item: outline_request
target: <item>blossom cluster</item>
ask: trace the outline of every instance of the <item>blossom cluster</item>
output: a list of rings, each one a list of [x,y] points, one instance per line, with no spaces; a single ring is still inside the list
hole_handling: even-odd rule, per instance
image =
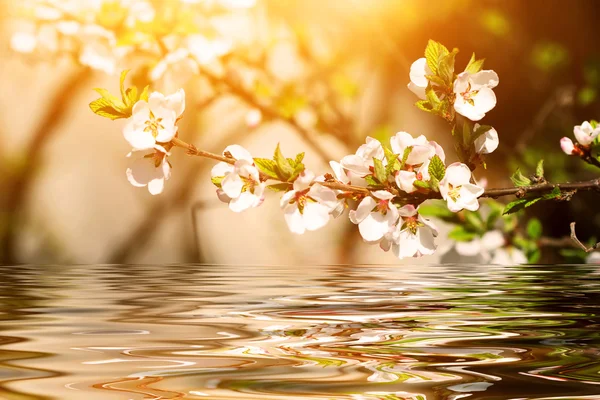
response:
[[[69,55],[85,66],[113,75],[126,64],[144,64],[148,71],[148,80],[155,82],[177,78],[180,82],[183,76],[190,77],[197,72],[197,63],[204,64],[213,63],[232,50],[233,42],[229,33],[230,28],[221,16],[225,12],[241,12],[254,6],[255,0],[186,0],[157,2],[149,0],[24,0],[18,7],[21,17],[15,25],[10,43],[12,49],[20,53],[45,58],[61,55]]]
[[[585,121],[581,125],[574,126],[573,132],[576,139],[577,143],[573,143],[571,139],[567,137],[563,137],[560,141],[560,146],[564,153],[581,157],[589,153],[592,145],[600,133],[600,126],[594,121],[591,122]]]

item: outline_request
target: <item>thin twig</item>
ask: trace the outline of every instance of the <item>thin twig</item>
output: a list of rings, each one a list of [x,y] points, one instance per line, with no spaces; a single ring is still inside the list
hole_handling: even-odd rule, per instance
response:
[[[587,253],[593,252],[593,251],[597,250],[600,246],[600,242],[599,242],[594,245],[590,247],[585,246],[577,237],[575,230],[575,228],[576,222],[572,222],[570,225],[571,232],[570,237],[578,246],[580,248]]]

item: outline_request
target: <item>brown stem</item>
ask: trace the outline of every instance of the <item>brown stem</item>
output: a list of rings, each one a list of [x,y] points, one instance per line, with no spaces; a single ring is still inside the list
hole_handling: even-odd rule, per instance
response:
[[[575,230],[575,225],[577,224],[573,221],[570,225],[571,232],[570,237],[576,245],[587,253],[597,250],[600,246],[600,242],[599,242],[594,245],[590,247],[585,246],[577,237]]]
[[[600,191],[600,178],[594,180],[569,183],[546,183],[528,186],[505,188],[489,189],[484,192],[481,197],[494,198],[505,196],[514,195],[520,198],[532,193],[548,193],[558,187],[561,191],[571,192],[579,190],[595,190]],[[199,151],[196,147],[176,138],[171,142],[176,146],[184,148],[192,155],[199,156],[233,164],[235,163],[235,159],[200,150]],[[442,198],[438,192],[422,193],[417,192],[403,196],[396,190],[392,188],[388,188],[389,191],[407,201],[412,201],[416,203],[420,203],[428,199],[437,199]],[[339,182],[317,182],[322,185],[329,188],[362,195],[372,193],[367,188],[344,184]],[[266,180],[271,178],[261,173],[261,178]]]
[[[521,198],[531,193],[546,193],[551,192],[554,188],[558,188],[562,191],[592,190],[596,190],[600,191],[600,179],[586,181],[569,183],[559,183],[555,184],[551,183],[547,183],[528,186],[508,188],[489,189],[485,191],[482,197],[494,198],[511,195],[514,195]]]

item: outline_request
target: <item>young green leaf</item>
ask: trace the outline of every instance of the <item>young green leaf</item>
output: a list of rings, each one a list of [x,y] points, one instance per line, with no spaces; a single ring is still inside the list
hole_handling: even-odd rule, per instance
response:
[[[428,201],[428,202],[419,206],[419,214],[425,217],[432,217],[439,218],[445,221],[450,222],[454,222],[458,221],[457,213],[450,211],[447,207],[445,202],[439,201]]]
[[[379,182],[383,183],[383,184],[387,183],[387,178],[386,169],[383,165],[382,161],[376,158],[373,158],[375,176]]]
[[[292,189],[292,185],[289,183],[278,183],[276,184],[268,185],[267,188],[273,191],[278,192],[283,192],[288,191]]]
[[[430,101],[424,100],[420,100],[415,103],[415,106],[421,110],[427,112],[431,113],[433,110],[433,108],[429,102]]]
[[[465,67],[465,72],[467,72],[471,74],[474,74],[480,71],[483,67],[484,62],[485,60],[483,59],[477,60],[475,56],[475,53],[473,53],[471,58],[466,68]]]
[[[276,167],[276,172],[279,177],[282,181],[287,181],[292,175],[294,171],[293,167],[290,164],[288,160],[283,155],[280,149],[280,145],[278,144],[274,153],[274,159]]]
[[[517,169],[510,179],[516,187],[528,186],[532,183],[530,179],[526,177],[521,173],[520,169]]]
[[[100,98],[93,101],[89,104],[90,109],[96,114],[100,116],[108,118],[112,120],[123,118],[128,118],[130,115],[125,114],[124,112],[116,108],[114,104],[105,98]]]
[[[429,40],[425,52],[425,56],[427,64],[431,70],[434,74],[438,75],[439,66],[440,60],[444,57],[450,53],[447,48],[441,44],[433,40]]]
[[[405,167],[407,160],[413,149],[412,145],[411,147],[406,148],[403,154],[401,162],[400,167],[399,169],[403,169]]]
[[[271,178],[275,179],[279,179],[279,176],[277,175],[275,162],[273,160],[262,158],[254,158],[254,163],[259,170],[264,174]]]
[[[450,86],[454,80],[454,71],[455,57],[458,52],[458,49],[453,49],[453,51],[441,58],[439,65],[438,75],[446,82],[446,85]]]
[[[435,178],[439,181],[440,181],[444,178],[445,174],[445,167],[444,163],[438,155],[436,154],[431,158],[428,170],[430,176]]]
[[[371,175],[368,175],[364,177],[364,178],[369,188],[383,188],[383,185]]]
[[[544,160],[540,160],[537,165],[536,168],[536,176],[540,178],[543,178],[544,176]]]
[[[503,212],[503,215],[507,215],[512,214],[519,211],[525,207],[525,204],[530,200],[526,199],[518,199],[516,200],[511,202],[506,205]]]
[[[426,182],[419,180],[415,180],[413,183],[414,186],[418,188],[426,189],[430,189],[430,185]]]

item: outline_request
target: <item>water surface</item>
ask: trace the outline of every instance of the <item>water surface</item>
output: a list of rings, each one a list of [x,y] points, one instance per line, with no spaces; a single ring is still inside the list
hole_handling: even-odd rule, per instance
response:
[[[248,266],[184,266],[34,266],[0,267],[0,399],[82,399],[89,400],[134,399],[351,399],[374,400],[415,399],[600,399],[600,276],[595,266],[539,266],[517,267],[483,266],[298,266],[278,267]]]

